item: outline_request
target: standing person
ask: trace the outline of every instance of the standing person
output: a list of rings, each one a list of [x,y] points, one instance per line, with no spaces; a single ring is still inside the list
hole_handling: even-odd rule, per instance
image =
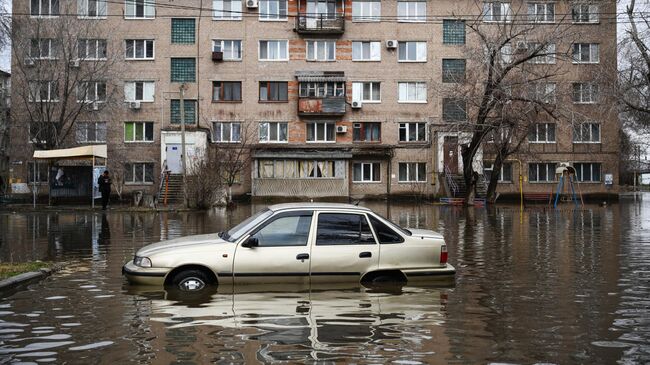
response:
[[[112,181],[109,175],[108,169],[98,178],[98,187],[101,194],[102,210],[106,210],[107,205],[109,200]]]

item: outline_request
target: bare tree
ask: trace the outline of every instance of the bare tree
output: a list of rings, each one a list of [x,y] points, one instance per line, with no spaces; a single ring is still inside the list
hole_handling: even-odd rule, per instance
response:
[[[189,169],[190,175],[187,179],[185,188],[186,200],[189,204],[201,209],[207,209],[217,204],[220,199],[224,194],[224,183],[221,170],[222,164],[216,151],[209,149],[203,153],[203,158],[195,159],[190,165]]]
[[[63,147],[73,143],[78,121],[97,121],[117,104],[114,64],[116,59],[116,53],[110,54],[106,50],[116,50],[121,47],[107,44],[106,35],[108,30],[102,28],[97,20],[87,19],[81,21],[75,17],[63,16],[55,20],[39,17],[16,16],[13,20],[11,29],[13,57],[15,61],[13,67],[13,82],[15,86],[12,103],[14,120],[21,120],[20,126],[27,129],[33,146],[40,149],[53,149]],[[76,9],[70,1],[68,4],[61,3],[61,13],[74,13]]]
[[[227,195],[228,203],[232,203],[232,187],[242,179],[244,171],[249,171],[251,160],[251,154],[250,149],[253,138],[253,129],[249,123],[241,123],[240,138],[239,143],[223,144],[216,144],[215,151],[220,164],[219,169],[221,173],[221,178],[227,189]]]
[[[469,72],[464,83],[446,94],[466,103],[467,123],[459,127],[470,134],[468,143],[461,146],[464,179],[467,186],[465,204],[473,204],[479,172],[475,170],[475,159],[488,137],[497,137],[498,142],[494,146],[495,160],[492,171],[499,171],[509,155],[517,152],[538,114],[553,119],[559,119],[563,111],[554,103],[557,96],[554,79],[563,73],[559,60],[568,59],[572,54],[571,45],[572,33],[571,22],[556,18],[552,24],[537,24],[528,14],[526,4],[518,3],[495,3],[500,9],[486,8],[494,5],[488,2],[476,2],[481,14],[470,21],[458,16],[458,21],[464,21],[468,30],[468,44],[466,48]],[[494,199],[497,181],[494,175],[489,185],[490,198]]]

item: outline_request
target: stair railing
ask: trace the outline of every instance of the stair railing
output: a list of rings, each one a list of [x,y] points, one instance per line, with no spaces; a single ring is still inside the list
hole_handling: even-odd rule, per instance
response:
[[[159,193],[163,191],[163,185],[165,189],[164,192],[164,197],[163,202],[164,206],[167,206],[168,191],[169,185],[169,171],[167,168],[167,161],[165,160],[162,165],[161,170],[160,176]]]
[[[452,191],[452,197],[455,196],[459,189],[458,185],[457,185],[452,176],[452,175],[451,171],[447,165],[446,166],[445,164],[444,169],[445,178],[449,187]]]

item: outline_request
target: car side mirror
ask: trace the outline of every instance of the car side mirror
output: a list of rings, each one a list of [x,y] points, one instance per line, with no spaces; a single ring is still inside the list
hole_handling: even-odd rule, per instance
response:
[[[241,244],[242,247],[251,248],[257,247],[259,246],[259,242],[257,238],[253,237],[249,237],[248,239]]]

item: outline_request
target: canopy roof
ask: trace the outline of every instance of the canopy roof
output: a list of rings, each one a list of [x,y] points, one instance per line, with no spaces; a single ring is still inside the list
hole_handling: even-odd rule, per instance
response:
[[[64,149],[34,151],[33,159],[55,160],[86,159],[90,159],[94,157],[107,158],[107,145],[89,145],[91,146],[86,146]]]

